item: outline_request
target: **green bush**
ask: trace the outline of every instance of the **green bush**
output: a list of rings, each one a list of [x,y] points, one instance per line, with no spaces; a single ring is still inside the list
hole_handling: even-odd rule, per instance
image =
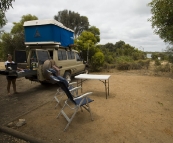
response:
[[[137,70],[137,69],[141,69],[142,67],[142,65],[138,62],[133,62],[128,64],[130,64],[130,69]]]
[[[104,62],[103,67],[103,69],[112,69],[116,67],[116,64],[111,64]]]
[[[160,72],[158,71],[163,72],[171,72],[171,67],[169,63],[164,64],[166,65],[162,65],[156,66],[154,71],[156,72]]]
[[[170,72],[171,70],[169,63],[166,63],[166,64],[162,66],[162,72]]]
[[[113,55],[105,55],[105,61],[110,64],[113,63],[114,59],[112,56]]]
[[[160,66],[161,64],[161,62],[157,59],[155,59],[155,66]]]
[[[102,67],[104,63],[104,56],[102,52],[96,52],[92,58],[91,61],[91,66],[93,71],[101,71]]]
[[[146,67],[148,69],[150,62],[150,60],[141,60],[135,61],[131,58],[133,57],[123,56],[122,56],[117,58],[116,57],[116,61],[117,69],[120,70],[130,70],[132,69],[134,70],[137,69],[135,70],[140,69],[143,67],[145,68]]]
[[[148,59],[146,60],[140,60],[137,62],[141,65],[140,66],[145,68],[148,69],[150,62],[150,60]]]
[[[117,69],[120,70],[130,70],[131,65],[127,62],[121,62],[123,63],[118,63],[117,65]]]
[[[117,57],[116,60],[116,64],[119,64],[129,62],[133,62],[133,61],[132,57],[126,56],[119,56],[121,57]]]

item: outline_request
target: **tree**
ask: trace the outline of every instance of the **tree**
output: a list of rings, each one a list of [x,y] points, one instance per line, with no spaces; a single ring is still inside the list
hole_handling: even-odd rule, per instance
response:
[[[26,15],[22,16],[21,20],[19,22],[15,22],[13,23],[14,25],[12,28],[10,33],[4,33],[2,36],[1,41],[2,39],[0,46],[1,50],[0,51],[3,52],[3,59],[5,56],[5,59],[7,54],[12,54],[13,56],[14,51],[17,50],[25,50],[26,46],[25,48],[24,39],[24,29],[23,25],[25,21],[33,20],[37,20],[38,18],[36,16],[28,14],[29,15]]]
[[[5,16],[5,12],[11,7],[12,7],[12,2],[16,0],[0,0],[0,25],[1,27],[5,25],[7,21]]]
[[[125,42],[120,40],[121,41],[116,42],[115,45],[115,49],[120,48],[124,45],[125,45]]]
[[[96,71],[100,71],[102,66],[103,66],[104,62],[104,54],[101,52],[97,52],[93,55],[95,56],[92,56],[92,61],[91,59],[92,63],[92,69]]]
[[[102,46],[102,48],[106,48],[107,49],[111,52],[115,51],[114,50],[114,44],[112,43],[106,43],[106,44]]]
[[[9,54],[13,55],[13,51],[15,50],[14,40],[13,39],[12,34],[8,33],[4,33],[2,36],[1,40],[2,40],[0,45],[2,46],[0,46],[1,50],[2,57],[5,61],[6,58],[6,55]]]
[[[79,36],[83,31],[88,29],[89,25],[88,18],[85,16],[80,16],[80,14],[73,11],[63,10],[64,11],[59,11],[57,15],[54,16],[54,19],[60,22],[65,26],[73,30],[74,30],[74,34],[75,38]]]
[[[83,59],[86,60],[87,60],[87,53],[89,56],[89,58],[88,58],[90,62],[91,57],[95,54],[96,48],[95,44],[97,43],[97,40],[93,33],[86,31],[85,31],[76,39],[75,40],[75,44],[77,48],[77,50],[81,51],[83,55]],[[97,50],[98,52],[98,49]]]
[[[100,42],[100,30],[94,26],[92,26],[88,28],[90,29],[86,30],[90,32],[93,33],[97,40],[97,42]]]
[[[25,21],[38,20],[38,18],[36,16],[29,14],[25,15],[22,16],[20,21],[18,22],[13,22],[14,26],[12,27],[11,32],[12,34],[16,34],[23,33],[24,32],[24,28],[23,25]]]
[[[173,5],[173,1],[171,0],[152,0],[153,1],[148,4],[151,8],[152,17],[148,20],[152,23],[152,28],[154,29],[154,33],[160,36],[160,38],[164,40],[164,42],[167,42],[171,44],[173,43],[173,11],[172,9]]]
[[[165,50],[165,52],[169,53],[173,53],[173,46],[169,45],[168,45]]]

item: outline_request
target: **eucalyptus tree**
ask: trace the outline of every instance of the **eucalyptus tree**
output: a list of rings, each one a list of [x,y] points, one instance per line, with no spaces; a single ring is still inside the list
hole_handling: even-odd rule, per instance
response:
[[[100,32],[99,28],[96,27],[96,26],[92,26],[88,28],[90,29],[86,30],[88,31],[94,34],[94,35],[97,40],[97,42],[100,42]]]
[[[65,26],[73,30],[74,30],[74,35],[76,39],[84,30],[88,30],[89,26],[88,18],[85,16],[81,16],[80,14],[73,11],[67,10],[62,10],[64,11],[60,11],[57,13],[58,14],[54,16],[54,19],[60,22]]]
[[[17,50],[25,50],[26,47],[25,46],[24,41],[25,43],[24,38],[24,29],[23,25],[25,21],[33,20],[37,20],[38,18],[36,16],[29,14],[27,15],[23,15],[20,21],[19,22],[15,22],[12,24],[14,24],[12,28],[10,33],[6,33],[2,34],[0,48],[0,52],[4,53],[0,55],[4,56],[3,57],[3,58],[9,53],[13,55],[14,51]]]
[[[5,16],[5,12],[11,7],[12,7],[12,2],[16,1],[14,0],[0,0],[0,27],[3,27],[7,22],[7,20]]]
[[[147,5],[151,7],[151,12],[152,16],[151,17],[149,20],[152,24],[152,28],[154,29],[154,33],[160,36],[160,38],[164,40],[164,42],[173,43],[173,9],[172,11],[173,5],[173,0],[153,0]]]

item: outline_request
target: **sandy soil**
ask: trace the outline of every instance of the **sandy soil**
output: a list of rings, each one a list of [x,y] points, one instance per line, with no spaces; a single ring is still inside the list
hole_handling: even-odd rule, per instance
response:
[[[12,121],[16,122],[18,118],[26,119],[27,124],[17,129],[16,130],[41,139],[50,143],[56,143],[60,142],[67,143],[71,143],[75,142],[79,143],[83,142],[84,143],[103,143],[107,142],[114,143],[144,143],[148,142],[161,143],[172,143],[173,141],[173,84],[173,79],[165,74],[161,76],[155,76],[147,70],[142,71],[137,71],[119,72],[115,71],[98,73],[94,74],[107,74],[111,75],[110,80],[110,96],[105,100],[104,84],[97,80],[89,80],[84,82],[83,87],[83,92],[93,91],[93,94],[89,97],[95,101],[90,104],[93,113],[94,121],[90,120],[89,113],[84,110],[83,112],[79,111],[76,115],[66,132],[62,132],[67,123],[64,117],[62,115],[57,119],[56,117],[62,106],[66,97],[64,95],[63,99],[56,109],[54,109],[56,103],[53,97],[57,88],[56,86],[43,86],[38,83],[31,83],[27,80],[23,78],[17,79],[17,86],[19,94],[8,97],[6,94],[6,81],[5,77],[0,75],[0,125],[5,124]],[[0,133],[0,142],[5,142],[8,140],[5,134]],[[9,143],[18,142],[22,142],[15,139]]]

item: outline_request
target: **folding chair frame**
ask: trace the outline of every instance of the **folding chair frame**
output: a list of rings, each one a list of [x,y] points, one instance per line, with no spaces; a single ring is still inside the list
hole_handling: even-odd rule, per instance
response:
[[[73,97],[70,91],[66,86],[65,83],[64,83],[59,80],[54,76],[50,76],[53,80],[57,81],[57,82],[66,95],[67,95],[68,99],[66,100],[64,105],[57,117],[57,118],[62,114],[64,116],[68,123],[65,128],[64,131],[66,131],[66,130],[72,121],[74,117],[79,109],[80,107],[82,111],[82,107],[87,110],[90,114],[91,118],[92,121],[93,119],[91,111],[89,104],[89,103],[93,101],[92,99],[91,101],[91,99],[86,96],[88,96],[92,94],[92,92],[89,92],[77,97]],[[64,109],[67,105],[70,109],[74,110],[74,112],[72,116],[70,117],[66,116],[68,115],[64,112]],[[75,106],[74,108],[69,105],[68,102],[71,101]],[[81,88],[82,87],[77,87],[72,90],[77,90]]]

